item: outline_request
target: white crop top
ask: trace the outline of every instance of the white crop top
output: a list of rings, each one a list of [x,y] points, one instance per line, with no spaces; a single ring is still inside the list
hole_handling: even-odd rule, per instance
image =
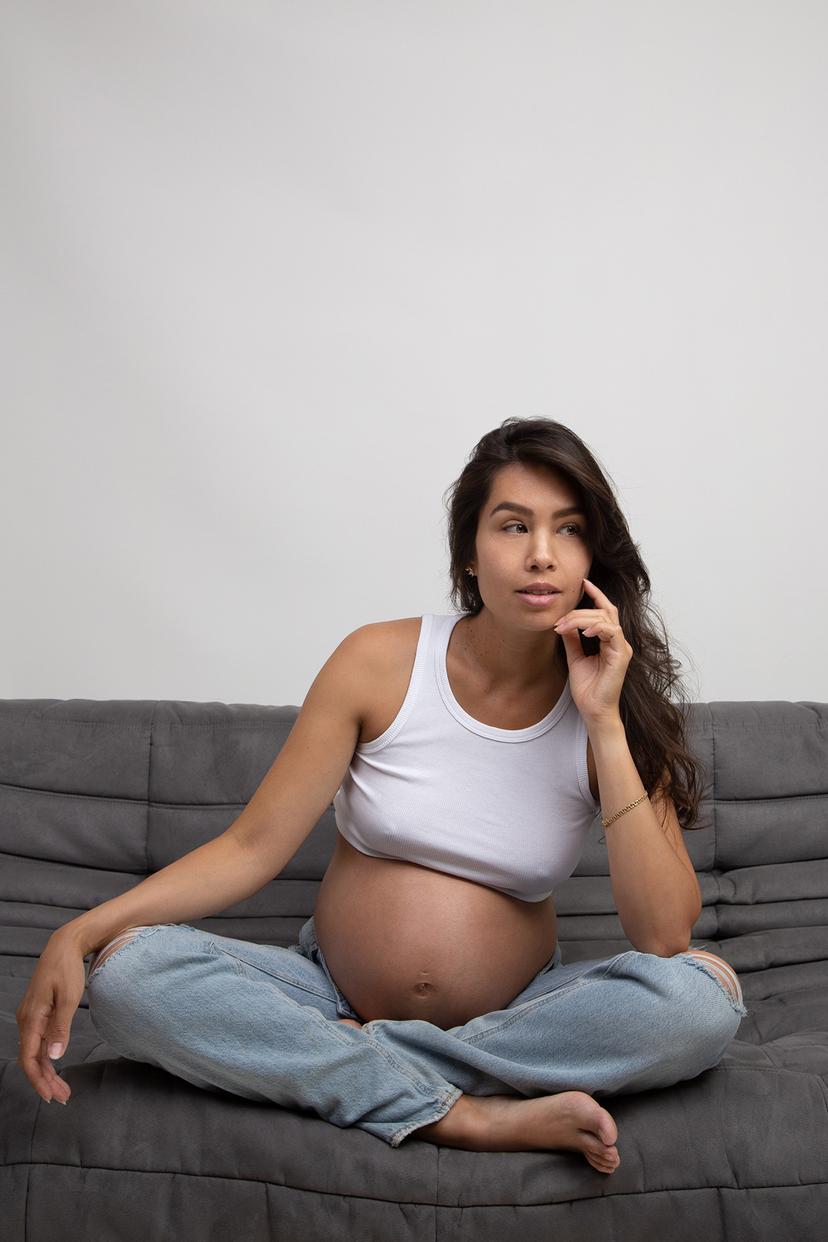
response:
[[[523,729],[504,729],[482,723],[465,712],[452,693],[445,667],[450,631],[465,613],[422,616],[416,655],[406,696],[394,721],[380,737],[357,746],[346,776],[333,801],[337,829],[357,850],[374,857],[404,860],[480,883],[530,903],[543,900],[571,875],[583,852],[588,833],[601,808],[588,789],[587,727],[572,698],[568,677],[560,700],[542,720]]]

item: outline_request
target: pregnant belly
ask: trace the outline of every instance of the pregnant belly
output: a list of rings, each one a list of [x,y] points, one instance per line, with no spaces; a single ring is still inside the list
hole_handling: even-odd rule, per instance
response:
[[[423,1019],[445,1029],[462,1024],[483,1013],[506,1007],[548,962],[557,944],[556,915],[551,897],[538,903],[526,903],[483,885],[408,862],[379,859],[362,854],[337,833],[337,846],[321,886],[313,916],[318,941],[333,979],[364,1022],[379,1019]]]

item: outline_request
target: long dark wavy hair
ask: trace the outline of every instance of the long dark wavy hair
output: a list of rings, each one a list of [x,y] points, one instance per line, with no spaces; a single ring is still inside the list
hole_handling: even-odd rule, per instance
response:
[[[521,463],[553,467],[568,477],[588,518],[587,543],[593,559],[588,576],[617,606],[622,631],[634,650],[622,687],[619,708],[630,751],[648,795],[652,796],[667,770],[669,790],[682,829],[704,826],[696,823],[705,779],[703,767],[687,744],[685,728],[689,701],[679,680],[680,662],[671,655],[667,633],[659,613],[649,601],[650,578],[607,477],[583,441],[568,427],[551,419],[509,417],[479,440],[460,475],[449,488],[448,529],[452,605],[464,614],[475,615],[484,607],[476,580],[464,571],[475,558],[475,544],[480,512],[488,500],[497,472],[508,464]],[[578,631],[585,655],[597,654],[600,644],[597,636],[586,637]],[[591,608],[596,605],[585,591],[576,607]],[[564,673],[568,666],[562,642],[558,651]]]

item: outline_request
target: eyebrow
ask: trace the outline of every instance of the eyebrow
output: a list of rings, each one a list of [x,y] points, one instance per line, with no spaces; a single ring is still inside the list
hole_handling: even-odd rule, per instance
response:
[[[531,517],[535,515],[532,509],[520,504],[514,502],[506,501],[500,503],[492,509],[489,515],[490,517],[501,510],[507,510],[517,512]],[[552,514],[553,518],[574,514],[578,514],[585,517],[586,513],[583,509],[577,506],[571,506],[559,510]]]

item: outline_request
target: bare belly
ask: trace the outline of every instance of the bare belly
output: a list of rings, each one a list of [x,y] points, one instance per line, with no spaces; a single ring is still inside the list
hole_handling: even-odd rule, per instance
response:
[[[483,885],[408,862],[373,858],[355,849],[338,832],[336,848],[321,885],[313,917],[318,941],[334,980],[364,1022],[379,1019],[423,1019],[446,1030],[482,1014],[506,1007],[528,984],[554,953],[557,942],[556,914],[551,897],[536,903],[524,902]]]

